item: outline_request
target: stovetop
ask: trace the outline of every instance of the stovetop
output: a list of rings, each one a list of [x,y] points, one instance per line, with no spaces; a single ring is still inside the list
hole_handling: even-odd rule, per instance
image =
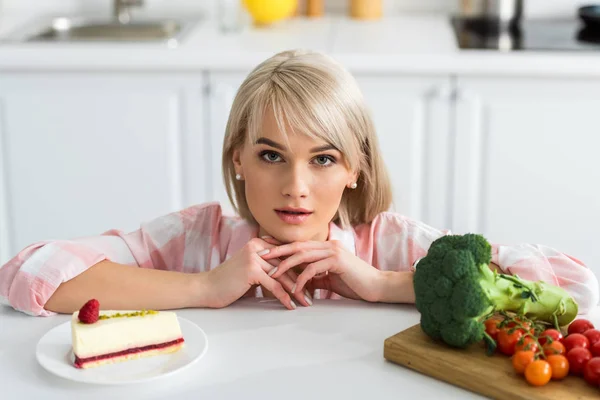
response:
[[[593,30],[585,27],[579,19],[552,20],[548,19],[532,20],[524,20],[517,26],[501,28],[494,21],[476,20],[468,20],[455,17],[451,19],[458,44],[461,49],[482,49],[506,51],[600,51],[600,29]]]

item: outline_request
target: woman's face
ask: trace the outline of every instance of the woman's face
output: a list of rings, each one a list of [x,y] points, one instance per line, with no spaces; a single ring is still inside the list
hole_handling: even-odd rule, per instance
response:
[[[305,135],[292,133],[288,138],[291,148],[286,147],[283,135],[280,131],[272,112],[268,112],[265,116],[259,138],[255,143],[246,143],[242,148],[235,151],[233,157],[236,173],[240,174],[245,182],[245,194],[250,211],[260,226],[259,236],[269,235],[282,242],[314,240],[327,240],[329,224],[337,212],[344,190],[356,180],[356,175],[348,169],[342,153],[323,141],[312,139]]]

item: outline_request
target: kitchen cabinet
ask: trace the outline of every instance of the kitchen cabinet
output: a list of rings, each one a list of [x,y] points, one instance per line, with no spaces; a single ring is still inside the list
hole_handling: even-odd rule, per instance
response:
[[[210,195],[211,200],[220,202],[224,214],[233,215],[234,212],[227,195],[225,188],[222,172],[222,152],[224,135],[232,104],[238,89],[250,71],[243,72],[218,72],[210,73],[208,79],[208,110],[207,117],[208,119],[209,133],[206,138],[210,150],[209,167],[212,172],[209,179]]]
[[[204,80],[202,74],[82,73],[12,73],[0,75],[0,142],[1,166],[0,197],[2,201],[0,230],[1,264],[31,242],[49,239],[63,239],[98,234],[113,228],[129,231],[138,228],[140,223],[178,209],[190,203],[207,201],[207,183],[209,175],[205,161],[210,149],[204,148]]]
[[[407,76],[398,75],[356,75],[357,80],[371,113],[385,164],[389,172],[394,198],[393,211],[424,222],[441,229],[447,228],[449,223],[450,210],[447,206],[450,193],[449,180],[450,145],[451,101],[451,79],[447,77]]]
[[[600,222],[600,172],[598,114],[600,103],[600,81],[596,80],[474,77],[459,77],[457,81],[454,155],[452,209],[452,229],[457,232],[475,231],[484,233],[490,240],[500,243],[536,243],[553,247],[583,261],[600,277],[600,247],[596,244]]]

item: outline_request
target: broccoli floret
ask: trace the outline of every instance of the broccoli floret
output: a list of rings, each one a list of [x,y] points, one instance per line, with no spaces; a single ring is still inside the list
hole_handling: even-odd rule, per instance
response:
[[[491,246],[482,235],[469,233],[464,235],[451,235],[443,236],[433,242],[424,258],[418,262],[414,276],[415,304],[421,315],[421,328],[427,335],[436,340],[441,340],[453,347],[464,348],[483,339],[485,335],[484,320],[494,312],[513,312],[536,320],[548,322],[560,326],[566,326],[577,317],[578,306],[575,300],[562,288],[540,281],[535,282],[522,279],[517,276],[503,274],[490,270],[491,254]]]

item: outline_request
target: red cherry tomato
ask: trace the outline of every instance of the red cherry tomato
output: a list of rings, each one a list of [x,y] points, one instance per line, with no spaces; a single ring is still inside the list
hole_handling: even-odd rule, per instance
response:
[[[588,338],[590,346],[590,348],[596,343],[600,341],[600,330],[594,329],[588,329],[582,334]]]
[[[590,350],[592,354],[593,357],[600,357],[600,342],[596,342],[595,344],[591,346]]]
[[[543,346],[547,341],[549,336],[553,341],[560,341],[564,338],[563,337],[560,331],[553,329],[547,329],[540,334],[538,339],[539,343]]]
[[[588,361],[592,359],[592,355],[588,349],[580,347],[576,347],[571,350],[567,353],[567,359],[569,363],[569,370],[571,374],[576,375],[581,375],[583,372],[583,370]]]
[[[498,336],[498,349],[504,354],[511,356],[515,353],[515,347],[517,343],[523,336],[523,331],[520,329],[515,329],[504,327],[499,331]]]
[[[564,338],[562,342],[565,348],[568,353],[571,349],[578,347],[582,347],[588,349],[589,349],[590,345],[588,338],[582,334],[576,333],[571,334]]]
[[[594,357],[586,363],[583,372],[584,379],[590,384],[596,386],[600,385],[600,357]]]
[[[499,323],[503,320],[499,317],[492,317],[488,319],[487,319],[484,324],[486,333],[492,337],[493,339],[497,341],[498,337],[498,333],[500,328],[498,327]]]
[[[594,325],[589,320],[583,319],[578,319],[574,321],[568,326],[568,335],[570,335],[576,333],[580,333],[582,334],[589,329],[594,329]]]

